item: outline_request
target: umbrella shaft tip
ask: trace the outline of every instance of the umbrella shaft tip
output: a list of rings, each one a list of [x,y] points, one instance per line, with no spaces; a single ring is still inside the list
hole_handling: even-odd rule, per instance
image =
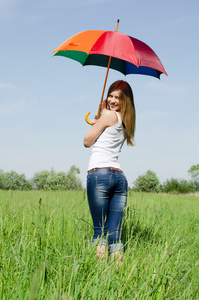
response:
[[[116,31],[118,30],[119,23],[119,19],[117,20]]]

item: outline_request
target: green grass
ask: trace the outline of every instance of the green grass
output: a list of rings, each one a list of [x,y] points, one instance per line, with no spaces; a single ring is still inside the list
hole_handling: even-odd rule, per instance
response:
[[[92,225],[85,192],[36,192],[0,191],[0,299],[96,299],[187,299],[199,299],[199,216],[199,198],[192,196],[187,197],[153,194],[130,193],[128,199],[128,205],[125,211],[123,226],[123,237],[125,244],[125,261],[120,270],[108,258],[104,263],[95,258],[95,250],[91,244],[92,236]]]

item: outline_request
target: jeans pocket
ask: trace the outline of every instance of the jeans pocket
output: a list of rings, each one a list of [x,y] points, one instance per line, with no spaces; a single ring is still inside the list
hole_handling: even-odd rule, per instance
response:
[[[96,189],[101,190],[108,190],[111,186],[112,174],[97,174],[96,176],[95,174]]]

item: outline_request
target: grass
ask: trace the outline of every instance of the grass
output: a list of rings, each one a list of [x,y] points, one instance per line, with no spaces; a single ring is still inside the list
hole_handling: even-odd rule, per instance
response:
[[[109,257],[103,263],[95,258],[95,250],[91,244],[92,236],[92,225],[85,192],[47,192],[33,191],[29,192],[9,191],[0,191],[0,299],[61,299],[65,300],[82,299],[167,299],[199,299],[199,219],[198,215],[199,207],[199,198],[192,196],[178,196],[136,193],[130,193],[128,199],[128,205],[125,211],[123,226],[123,237],[125,244],[125,259],[122,268],[118,269],[115,264],[110,262]]]

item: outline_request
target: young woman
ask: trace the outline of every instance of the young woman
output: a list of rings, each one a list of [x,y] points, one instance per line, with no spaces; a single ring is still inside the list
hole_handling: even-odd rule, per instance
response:
[[[107,99],[103,102],[101,115],[99,119],[94,119],[92,128],[85,134],[84,141],[84,146],[89,147],[93,146],[88,168],[87,183],[87,193],[89,206],[93,222],[94,229],[93,244],[97,246],[97,257],[101,258],[105,255],[107,247],[107,239],[109,246],[111,255],[111,259],[116,256],[121,258],[124,250],[124,246],[122,241],[121,228],[123,213],[127,200],[127,190],[128,184],[125,176],[118,161],[118,156],[126,139],[128,145],[134,145],[135,115],[135,109],[133,95],[131,87],[127,82],[121,80],[113,83],[108,90]]]

